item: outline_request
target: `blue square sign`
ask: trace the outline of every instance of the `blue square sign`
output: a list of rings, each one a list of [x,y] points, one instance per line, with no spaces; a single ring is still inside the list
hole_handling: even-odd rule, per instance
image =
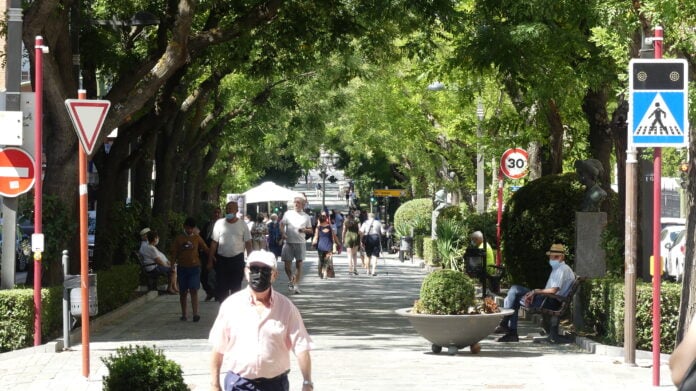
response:
[[[686,61],[682,59],[633,59],[629,65],[629,72],[630,76],[629,87],[628,144],[636,147],[687,147],[689,130],[688,119],[688,66]]]

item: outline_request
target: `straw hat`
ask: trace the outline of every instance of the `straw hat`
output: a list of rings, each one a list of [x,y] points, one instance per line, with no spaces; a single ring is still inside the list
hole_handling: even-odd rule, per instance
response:
[[[565,255],[566,251],[566,246],[562,244],[552,244],[550,249],[546,253],[546,255],[557,254],[561,254]]]

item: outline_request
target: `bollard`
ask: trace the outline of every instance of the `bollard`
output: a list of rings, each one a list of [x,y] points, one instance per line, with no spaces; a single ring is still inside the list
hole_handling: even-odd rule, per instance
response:
[[[63,340],[64,346],[62,347],[66,350],[70,348],[70,325],[69,302],[69,291],[64,286],[63,293]],[[64,275],[64,279],[68,275],[69,261],[68,250],[63,250],[62,255],[62,262]]]

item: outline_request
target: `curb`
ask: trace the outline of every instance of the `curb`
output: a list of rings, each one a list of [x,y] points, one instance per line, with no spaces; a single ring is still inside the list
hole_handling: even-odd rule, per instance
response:
[[[96,318],[90,321],[90,331],[95,331],[117,318],[122,318],[128,312],[144,304],[149,301],[156,299],[159,295],[157,291],[151,291],[141,296],[110,312]],[[38,346],[34,346],[2,353],[2,357],[10,357],[27,355],[41,353],[57,353],[65,350],[63,338],[61,337]],[[77,328],[71,332],[70,337],[71,345],[81,344],[81,328]]]
[[[97,331],[106,324],[110,323],[115,319],[123,318],[124,315],[134,309],[152,300],[156,299],[159,295],[159,291],[148,291],[147,293],[121,306],[116,309],[94,319],[90,320],[90,332]],[[70,334],[69,338],[70,338],[71,345],[81,344],[81,327],[76,327]],[[64,342],[62,337],[51,342],[56,342],[56,348],[55,352],[59,352],[64,350]]]

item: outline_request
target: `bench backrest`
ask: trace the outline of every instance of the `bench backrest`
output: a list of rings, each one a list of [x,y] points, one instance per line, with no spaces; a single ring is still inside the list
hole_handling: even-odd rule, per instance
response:
[[[539,312],[549,314],[555,316],[559,316],[564,314],[569,307],[573,300],[574,295],[576,294],[584,278],[580,276],[576,276],[567,294],[561,302],[561,306],[556,310],[546,309],[542,308]]]

